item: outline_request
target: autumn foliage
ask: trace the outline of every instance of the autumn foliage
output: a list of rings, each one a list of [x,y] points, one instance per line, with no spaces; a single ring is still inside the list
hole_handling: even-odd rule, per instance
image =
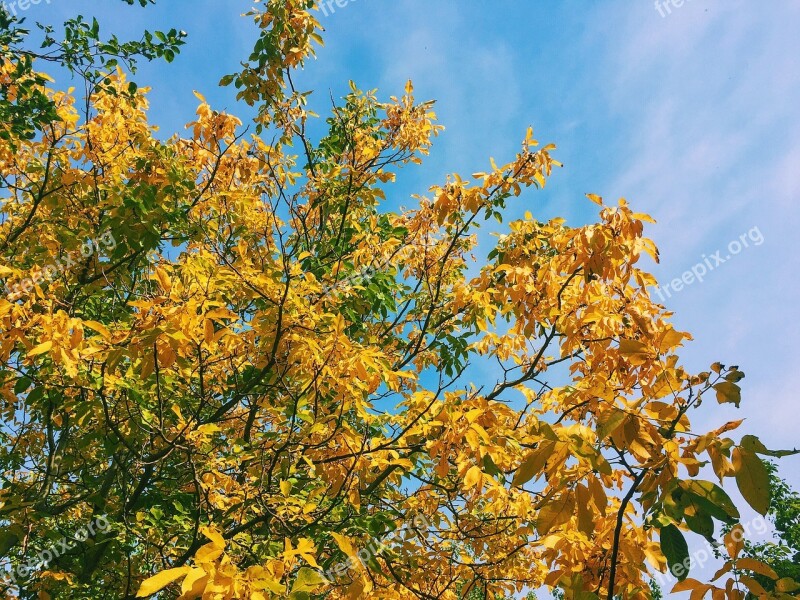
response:
[[[440,129],[430,102],[416,101],[412,85],[386,102],[356,88],[332,108],[325,137],[310,139],[306,93],[295,89],[291,77],[322,41],[311,1],[272,0],[252,15],[262,34],[247,65],[221,82],[237,87],[240,100],[257,108],[256,128],[210,106],[202,97],[185,135],[161,141],[148,121],[147,89],[130,84],[122,68],[112,68],[85,100],[36,76],[20,90],[18,55],[4,50],[0,82],[10,103],[33,90],[52,103],[54,114],[29,137],[4,124],[0,152],[0,276],[9,292],[0,299],[0,471],[0,548],[8,565],[1,584],[8,597],[51,598],[311,599],[504,597],[543,586],[560,588],[568,598],[648,598],[650,573],[671,567],[693,597],[742,598],[747,590],[763,597],[753,576],[769,569],[753,559],[739,560],[742,543],[737,527],[721,541],[720,527],[741,517],[722,485],[735,482],[752,508],[764,514],[770,502],[768,475],[759,455],[776,455],[754,437],[730,438],[740,421],[706,432],[693,430],[690,418],[702,404],[740,403],[741,370],[716,363],[703,373],[687,373],[676,354],[690,334],[673,329],[668,311],[649,296],[655,280],[645,269],[659,254],[644,232],[648,216],[590,194],[600,213],[595,223],[579,227],[530,215],[508,223],[489,253],[477,247],[476,226],[545,183],[558,164],[554,145],[540,146],[529,130],[516,157],[467,178],[455,175],[394,211],[385,199],[399,169],[426,156]],[[720,541],[728,561],[716,581],[707,583],[680,573],[689,532]],[[109,525],[37,567],[30,560],[101,515]],[[46,278],[42,268],[67,255],[79,258]],[[116,243],[82,254],[83,244],[104,234]],[[790,598],[797,584],[785,579],[771,597]],[[380,552],[359,552],[390,535]]]

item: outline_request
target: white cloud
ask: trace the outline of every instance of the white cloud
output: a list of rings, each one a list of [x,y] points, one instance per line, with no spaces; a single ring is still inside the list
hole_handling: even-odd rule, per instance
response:
[[[794,312],[800,287],[797,280],[797,243],[800,143],[797,99],[800,95],[799,44],[795,30],[800,6],[693,1],[663,19],[641,10],[619,11],[619,38],[627,41],[611,48],[608,57],[618,75],[607,91],[613,111],[632,115],[625,128],[634,136],[620,157],[620,171],[610,183],[660,219],[654,233],[663,250],[664,266],[658,271],[667,279],[677,276],[700,259],[700,253],[722,247],[755,225],[764,232],[765,243],[732,260],[703,283],[687,288],[668,302],[676,309],[678,321],[694,333],[696,340],[687,355],[693,360],[726,358],[738,362],[748,374],[745,384],[746,397],[740,412],[706,405],[702,424],[713,425],[727,418],[749,417],[745,427],[777,446],[792,446],[797,440],[792,371],[800,356],[796,343],[799,331]],[[800,476],[798,459],[787,459],[785,472]]]

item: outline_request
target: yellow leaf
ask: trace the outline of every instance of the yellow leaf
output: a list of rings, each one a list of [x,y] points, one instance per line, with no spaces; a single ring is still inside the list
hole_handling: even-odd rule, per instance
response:
[[[675,584],[671,591],[672,593],[676,593],[686,591],[690,591],[705,585],[699,581],[692,578],[688,578]]]
[[[214,340],[214,335],[215,333],[213,321],[210,319],[204,319],[204,340],[207,345],[211,345]]]
[[[201,568],[195,567],[186,576],[182,583],[181,592],[182,594],[179,600],[194,600],[202,596],[208,579],[208,574]]]
[[[576,489],[578,516],[578,530],[590,537],[593,533],[595,528],[593,512],[590,507],[591,501],[591,495],[587,487],[579,483]]]
[[[716,581],[720,577],[725,574],[729,572],[733,569],[733,564],[730,562],[726,562],[719,570],[715,572],[714,576],[711,579],[711,581]]]
[[[147,597],[161,590],[170,584],[184,576],[191,571],[191,567],[185,566],[163,571],[143,581],[139,589],[136,597],[139,598]]]
[[[715,389],[718,403],[733,403],[738,409],[741,399],[741,388],[736,384],[729,381],[724,381],[714,385],[713,388]]]
[[[275,594],[282,596],[286,591],[286,586],[282,584],[276,579],[269,578],[263,581],[263,585],[264,584],[266,588]]]
[[[226,545],[226,543],[219,531],[212,527],[204,526],[200,528],[200,532],[206,537],[212,541],[213,545],[217,548],[224,549]]]
[[[536,529],[540,535],[545,535],[553,529],[568,522],[574,514],[575,506],[575,499],[572,493],[564,491],[560,497],[545,504],[540,510],[536,519]]]
[[[211,563],[217,560],[223,553],[224,549],[217,546],[213,543],[209,543],[199,548],[195,554],[194,559],[196,563]]]
[[[28,352],[27,356],[32,357],[40,355],[50,351],[53,346],[53,342],[51,341],[41,343]]]
[[[748,587],[751,593],[755,595],[760,598],[766,597],[767,595],[766,590],[753,578],[746,575],[739,575],[738,579]]]
[[[348,600],[360,600],[369,597],[368,594],[372,589],[372,585],[370,581],[358,577],[348,587],[345,592]]]
[[[608,499],[603,486],[599,479],[596,477],[590,477],[588,484],[595,505],[604,517],[606,513],[608,504]]]
[[[295,552],[310,564],[315,567],[318,567],[315,556],[316,552],[316,548],[314,542],[307,538],[300,538],[298,542]]]
[[[172,366],[175,362],[177,360],[177,356],[173,350],[169,345],[162,345],[157,348],[157,350],[159,365],[164,368],[168,368]]]
[[[98,322],[90,320],[87,320],[82,322],[84,326],[89,328],[101,334],[102,337],[106,340],[110,340],[111,336],[111,333],[106,326]]]
[[[357,550],[349,538],[343,535],[339,534],[335,532],[331,532],[331,535],[336,542],[340,549],[350,558],[357,558]],[[360,560],[356,562],[360,564]]]
[[[464,485],[465,489],[470,489],[474,487],[482,488],[482,476],[483,474],[481,470],[478,466],[472,466],[467,472],[464,479]]]
[[[725,535],[723,540],[726,549],[731,559],[736,560],[740,551],[744,548],[744,529],[740,524],[736,524],[729,533]]]
[[[161,285],[165,292],[169,293],[172,287],[172,283],[170,277],[164,269],[160,267],[156,267],[155,270],[156,277]]]
[[[659,345],[659,350],[663,353],[679,345],[686,336],[682,333],[677,331],[670,327],[664,334]]]
[[[733,448],[732,457],[732,462],[738,487],[742,495],[752,508],[762,515],[766,515],[770,507],[771,495],[769,476],[767,468],[758,456],[741,448]]]
[[[628,416],[624,411],[614,409],[607,418],[604,418],[601,422],[598,418],[597,437],[600,442],[617,429]]]
[[[625,357],[634,365],[638,365],[643,364],[648,357],[648,347],[643,343],[636,340],[626,339],[622,338],[619,342],[619,352]]]
[[[792,592],[800,589],[800,585],[792,579],[788,577],[784,577],[776,582],[776,591],[781,592]]]
[[[73,577],[70,573],[55,572],[47,570],[42,572],[41,576],[61,581],[65,581],[71,584],[73,581]],[[50,598],[49,594],[45,598]],[[42,597],[39,598],[42,600]]]
[[[553,441],[547,440],[540,443],[538,447],[530,452],[520,465],[515,474],[512,483],[513,486],[522,486],[535,476],[541,473],[545,465],[547,460],[550,456],[555,445]]]
[[[736,564],[737,569],[742,569],[754,572],[774,580],[778,580],[779,578],[778,574],[770,567],[762,562],[752,558],[745,557],[738,560]]]

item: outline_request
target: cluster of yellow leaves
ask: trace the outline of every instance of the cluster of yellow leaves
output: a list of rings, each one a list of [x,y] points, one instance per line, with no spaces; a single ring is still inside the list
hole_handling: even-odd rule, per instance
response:
[[[281,582],[285,573],[291,570],[299,557],[304,559],[315,567],[313,542],[302,540],[297,548],[293,548],[290,541],[286,540],[286,549],[281,559],[270,560],[265,566],[252,566],[241,572],[225,552],[226,542],[219,532],[205,526],[200,532],[211,541],[198,549],[194,557],[194,566],[185,566],[164,570],[142,582],[136,597],[149,597],[175,582],[181,581],[179,600],[194,600],[200,598],[213,598],[217,600],[229,600],[246,598],[252,600],[265,600],[276,595],[285,596],[287,589]],[[318,587],[323,581],[315,572],[302,567],[292,592],[309,591]]]
[[[533,186],[544,187],[546,179],[551,174],[553,166],[561,166],[549,154],[556,147],[550,144],[538,151],[531,151],[539,144],[533,137],[533,130],[529,129],[523,144],[523,151],[517,155],[516,160],[499,168],[492,160],[493,171],[486,173],[477,173],[472,176],[482,181],[480,187],[471,187],[469,181],[464,181],[456,174],[453,181],[449,181],[444,187],[435,186],[432,190],[436,196],[433,207],[437,223],[441,226],[445,221],[456,222],[464,216],[470,216],[487,207],[496,196],[506,194],[521,195],[523,187]]]

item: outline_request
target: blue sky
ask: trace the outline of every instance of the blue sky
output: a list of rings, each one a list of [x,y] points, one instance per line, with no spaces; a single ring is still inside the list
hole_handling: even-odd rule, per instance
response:
[[[696,337],[683,354],[688,365],[699,372],[715,361],[738,365],[747,373],[741,410],[708,402],[694,421],[702,429],[746,416],[741,433],[755,433],[774,447],[799,447],[800,407],[793,370],[800,361],[798,335],[800,156],[800,5],[793,1],[692,0],[659,12],[651,0],[564,1],[548,2],[453,0],[351,0],[320,19],[326,28],[326,45],[301,78],[301,88],[318,90],[313,103],[324,116],[329,90],[338,97],[352,78],[361,88],[379,88],[379,96],[399,95],[407,78],[414,80],[417,98],[436,99],[439,119],[447,127],[424,166],[406,171],[391,201],[410,204],[410,193],[422,193],[453,170],[466,174],[485,169],[490,155],[503,162],[512,158],[529,124],[541,142],[554,142],[565,168],[556,172],[544,192],[528,193],[510,207],[510,218],[529,210],[542,219],[560,215],[577,224],[593,219],[596,206],[582,196],[591,191],[611,200],[624,196],[638,210],[649,213],[659,222],[647,231],[661,249],[662,262],[651,270],[667,283],[718,252],[726,261],[666,299],[678,326]],[[255,32],[250,21],[239,16],[251,3],[214,0],[163,0],[153,8],[128,7],[119,1],[45,0],[21,13],[33,20],[55,22],[79,13],[97,15],[105,29],[134,34],[145,28],[182,28],[189,33],[188,44],[174,64],[156,63],[142,67],[137,82],[151,87],[152,118],[167,137],[192,119],[196,102],[191,90],[201,91],[215,107],[247,115],[216,82],[250,52]],[[780,473],[800,490],[800,456],[783,459]],[[732,256],[730,244],[744,234],[750,246]]]

